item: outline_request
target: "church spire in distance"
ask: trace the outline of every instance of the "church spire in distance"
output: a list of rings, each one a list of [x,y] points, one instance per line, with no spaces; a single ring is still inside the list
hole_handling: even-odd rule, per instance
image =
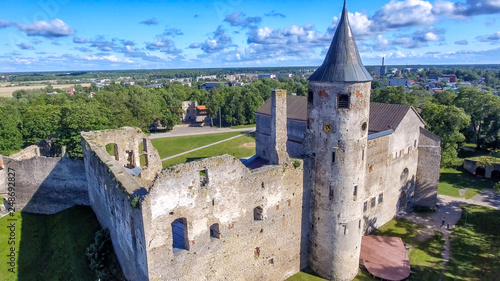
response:
[[[344,5],[341,17],[336,29],[335,34],[323,64],[311,75],[309,79],[310,81],[333,82],[365,82],[373,80],[371,76],[363,65],[348,21],[348,12],[346,6],[346,1],[344,0]]]

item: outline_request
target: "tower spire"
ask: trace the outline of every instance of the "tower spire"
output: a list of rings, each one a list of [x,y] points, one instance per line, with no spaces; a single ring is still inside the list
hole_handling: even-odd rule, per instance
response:
[[[344,5],[341,17],[337,26],[335,34],[323,64],[310,76],[309,80],[312,81],[335,82],[364,82],[371,81],[372,78],[362,63],[348,20],[348,12],[346,6],[346,1],[344,0]]]

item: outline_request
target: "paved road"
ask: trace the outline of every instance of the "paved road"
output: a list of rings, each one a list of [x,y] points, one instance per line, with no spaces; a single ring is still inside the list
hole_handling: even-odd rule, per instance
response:
[[[210,134],[225,133],[232,132],[236,132],[255,131],[255,127],[237,129],[227,128],[203,127],[179,127],[181,128],[176,128],[171,131],[166,133],[151,134],[148,139],[153,139],[173,137],[186,136],[199,135]]]

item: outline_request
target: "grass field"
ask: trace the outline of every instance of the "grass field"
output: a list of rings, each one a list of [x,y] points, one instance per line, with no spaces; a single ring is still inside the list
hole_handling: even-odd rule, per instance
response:
[[[451,258],[445,269],[444,280],[499,280],[500,272],[500,211],[490,208],[472,205],[462,205],[463,213],[452,234],[451,249]]]
[[[210,134],[204,135],[186,136],[156,139],[152,139],[151,141],[153,145],[158,152],[161,158],[165,158],[171,156],[187,151],[212,143],[225,139],[238,135],[242,134],[242,132],[232,132],[228,133]]]
[[[53,215],[39,215],[15,212],[14,217],[6,216],[0,219],[0,241],[5,244],[0,247],[0,280],[10,281],[39,280],[72,280],[93,281],[97,279],[88,267],[85,253],[86,249],[94,240],[95,232],[101,228],[94,213],[90,207],[77,206]],[[7,239],[10,234],[7,226],[12,218],[16,218],[16,245],[11,245],[16,248],[16,262],[15,273],[8,272],[7,256],[9,252],[7,245]]]
[[[212,146],[196,151],[167,160],[162,162],[164,168],[178,164],[193,161],[199,159],[204,158],[226,154],[232,155],[239,158],[249,157],[255,154],[255,143],[254,134],[248,134],[213,146]],[[185,140],[186,145],[189,143]],[[173,153],[176,154],[181,151]],[[183,151],[189,150],[188,148]],[[224,135],[222,134],[216,134],[219,135]],[[195,147],[202,146],[200,145]],[[224,139],[229,137],[225,137]],[[213,143],[214,141],[210,142]]]
[[[398,219],[394,219],[389,222],[370,235],[401,237],[406,244],[410,247],[409,256],[411,268],[411,280],[420,280],[424,281],[431,280],[438,280],[442,267],[442,259],[441,252],[444,241],[440,233],[436,231],[433,236],[422,239],[423,241],[417,240],[417,235],[423,227],[406,220]],[[304,272],[300,272],[287,279],[287,281],[326,280],[316,276],[315,272],[306,269]],[[360,270],[358,274],[354,280],[358,281],[373,280],[377,280],[369,275],[366,270]]]
[[[438,189],[438,194],[469,199],[478,194],[483,190],[487,188],[492,188],[494,184],[492,180],[484,178],[479,178],[474,176],[468,172],[462,167],[458,167],[456,168],[441,168],[441,171]],[[459,190],[467,188],[468,189],[464,196],[460,196]]]
[[[12,97],[12,93],[17,90],[22,90],[20,89],[29,90],[45,88],[47,85],[40,84],[42,85],[32,86],[20,86],[6,87],[6,85],[0,85],[0,97]],[[57,85],[59,84],[55,84],[51,86],[55,89],[59,89],[66,88],[74,86],[74,84],[63,84]],[[84,84],[79,84],[83,87],[89,87],[91,83],[82,83]]]

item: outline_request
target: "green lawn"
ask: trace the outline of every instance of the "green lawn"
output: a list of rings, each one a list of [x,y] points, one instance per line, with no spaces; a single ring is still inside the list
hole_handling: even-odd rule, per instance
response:
[[[423,227],[406,220],[400,219],[393,219],[378,230],[372,233],[372,235],[401,237],[404,242],[410,247],[409,256],[411,268],[411,280],[438,280],[442,267],[442,257],[441,252],[444,241],[440,232],[434,232],[434,235],[421,242],[417,240],[417,234]]]
[[[156,139],[152,139],[151,141],[153,145],[158,152],[161,158],[165,158],[171,156],[212,143],[235,136],[243,133],[241,132],[231,132],[229,133],[223,133],[202,135],[188,136],[166,138]]]
[[[484,178],[479,178],[474,176],[468,172],[462,167],[455,168],[441,168],[440,179],[438,189],[438,194],[441,194],[456,197],[464,197],[469,199],[478,194],[483,190],[487,188],[492,188],[494,184],[492,180]],[[465,196],[460,196],[459,189],[469,188]]]
[[[247,125],[242,125],[232,126],[229,128],[235,129],[250,128],[255,128],[256,126],[256,124],[245,124]]]
[[[239,158],[251,156],[255,154],[255,147],[244,147],[244,144],[255,143],[254,134],[252,133],[228,141],[196,151],[167,160],[162,162],[164,168],[178,164],[193,161],[199,159],[204,158],[226,154],[232,155]],[[188,138],[184,141],[188,144]],[[178,152],[173,154],[180,153]]]
[[[472,205],[462,205],[464,211],[452,234],[451,249],[451,258],[445,269],[444,280],[499,280],[500,272],[500,211],[490,208]]]
[[[101,228],[94,213],[90,207],[82,206],[77,206],[53,215],[38,215],[21,212],[14,212],[14,217],[6,216],[0,219],[0,241],[5,244],[0,247],[0,280],[12,281],[17,280],[72,280],[93,281],[97,278],[88,267],[85,252],[87,247],[93,242],[96,231]],[[6,227],[12,218],[16,219],[16,267],[14,275],[8,271],[7,256],[10,248],[6,246],[7,238],[10,233]]]
[[[393,219],[378,230],[369,235],[401,237],[404,242],[410,247],[409,256],[411,268],[410,280],[438,280],[442,267],[442,257],[441,252],[444,241],[440,233],[436,232],[430,237],[421,242],[417,240],[417,234],[423,227],[406,220],[400,219]],[[289,278],[287,281],[318,280],[327,280],[317,277],[315,273],[309,270],[305,270],[304,272],[300,272]],[[365,270],[360,269],[359,273],[354,280],[359,281],[376,280]]]

